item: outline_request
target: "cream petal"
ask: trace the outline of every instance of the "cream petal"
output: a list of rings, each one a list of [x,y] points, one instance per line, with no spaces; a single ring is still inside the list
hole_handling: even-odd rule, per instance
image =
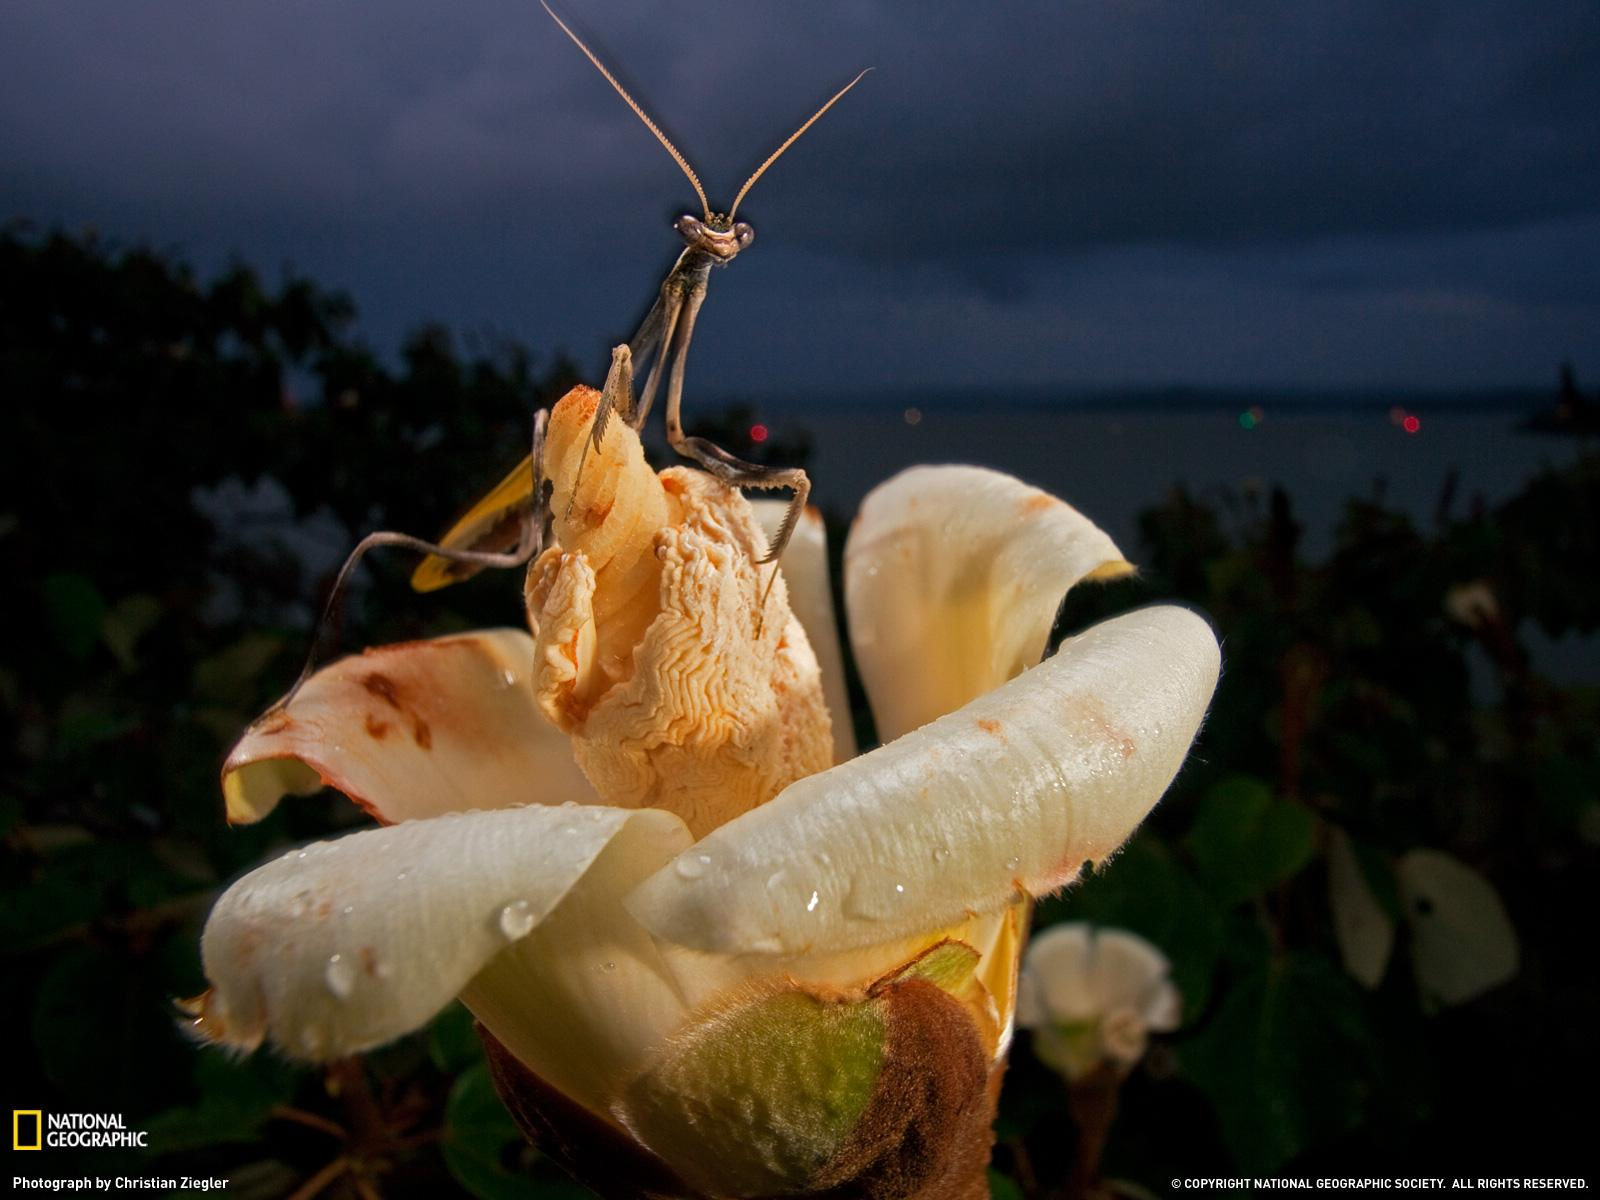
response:
[[[250,1049],[266,1037],[293,1057],[322,1061],[371,1048],[415,1029],[430,1019],[492,960],[534,932],[623,830],[657,843],[663,859],[690,842],[679,819],[657,810],[529,806],[515,809],[444,815],[363,831],[293,851],[249,873],[224,892],[209,916],[202,940],[202,963],[213,990],[202,1000],[196,1031],[210,1040]]]
[[[763,953],[739,954],[709,953],[664,940],[658,943],[687,1008],[696,1009],[779,976],[827,992],[849,993],[863,990],[894,972],[942,941],[962,942],[979,953],[976,978],[991,1002],[997,1062],[1009,1037],[1016,990],[1015,946],[1019,926],[1026,918],[1021,903],[943,928],[921,930],[881,942],[842,949],[824,945],[797,955],[779,958]]]
[[[1036,1028],[1047,1020],[1047,1012],[1038,981],[1025,966],[1019,974],[1016,999],[1015,1022],[1017,1026],[1026,1029]]]
[[[595,794],[575,763],[569,739],[536,711],[529,678],[533,655],[533,641],[525,632],[503,629],[375,648],[332,664],[310,677],[286,710],[270,712],[255,722],[230,752],[221,777],[229,821],[246,824],[265,817],[285,794],[308,794],[324,784],[340,790],[382,822],[393,823],[455,811],[507,807],[534,802],[594,802]]]
[[[1162,979],[1145,996],[1140,1005],[1139,1014],[1149,1030],[1158,1032],[1169,1032],[1178,1028],[1182,1019],[1182,998],[1175,985],[1169,979]]]
[[[1180,767],[1214,689],[1220,665],[1216,638],[1204,620],[1185,608],[1152,607],[1106,621],[1065,643],[1052,659],[971,704],[862,757],[792,784],[775,799],[719,828],[632,893],[627,906],[653,933],[704,951],[798,954],[822,946],[843,950],[947,925],[1002,907],[1021,890],[1038,896],[1072,880],[1085,860],[1098,860],[1120,845],[1155,804]]]
[[[967,465],[907,469],[869,494],[847,542],[844,562],[846,601],[852,644],[884,743],[986,693],[1039,661],[1066,590],[1084,578],[1113,578],[1133,570],[1108,536],[1073,508],[1042,491],[997,472]]]
[[[1033,999],[1026,1019],[1018,1018],[1025,1027],[1033,1028],[1049,1022],[1075,1022],[1092,1018],[1096,1012],[1095,999],[1090,989],[1091,935],[1089,926],[1081,921],[1054,925],[1035,936],[1029,944],[1024,969]]]
[[[1109,1058],[1124,1065],[1136,1063],[1143,1055],[1148,1046],[1148,1028],[1138,1014],[1131,1008],[1122,1008],[1108,1013],[1101,1019],[1098,1032],[1101,1047]]]
[[[648,1052],[682,1025],[689,1004],[682,986],[654,941],[621,906],[626,893],[690,845],[687,826],[662,810],[632,810],[652,818],[622,827],[554,911],[525,938],[489,963],[464,990],[461,998],[498,1040],[546,1083],[603,1117]],[[692,975],[686,982],[691,988],[700,981]]]
[[[824,520],[816,508],[806,508],[779,562],[787,585],[791,610],[803,627],[821,669],[824,697],[831,718],[835,764],[853,759],[857,750],[846,687],[843,658],[834,615]],[[750,504],[765,534],[770,538],[776,533],[789,506],[780,500],[752,500]]]
[[[1144,1000],[1168,973],[1169,963],[1165,956],[1145,939],[1122,930],[1100,929],[1095,937],[1090,978],[1090,988],[1097,1011],[1109,1012],[1122,1006],[1142,1011]]]

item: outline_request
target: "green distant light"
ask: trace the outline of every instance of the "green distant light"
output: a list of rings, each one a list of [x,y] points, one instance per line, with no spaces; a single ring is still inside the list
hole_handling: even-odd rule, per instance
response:
[[[1250,430],[1256,427],[1258,420],[1254,412],[1248,410],[1240,413],[1238,417],[1238,422],[1241,428],[1245,430]]]

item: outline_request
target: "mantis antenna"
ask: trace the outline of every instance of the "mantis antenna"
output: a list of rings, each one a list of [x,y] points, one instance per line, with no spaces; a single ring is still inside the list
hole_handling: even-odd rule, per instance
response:
[[[774,162],[818,120],[874,68],[865,69],[836,93],[777,148],[752,174],[739,189],[727,214],[729,221],[733,219],[741,202],[754,184]]]
[[[688,178],[701,203],[704,217],[709,221],[711,214],[709,200],[696,173],[681,153],[585,42],[561,19],[545,0],[540,0],[542,6],[550,17],[588,59],[662,145]]]

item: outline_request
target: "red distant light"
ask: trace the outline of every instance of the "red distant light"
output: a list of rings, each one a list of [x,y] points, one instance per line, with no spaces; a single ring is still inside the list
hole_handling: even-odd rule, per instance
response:
[[[1404,431],[1408,434],[1415,434],[1419,432],[1421,427],[1420,419],[1415,414],[1408,414],[1403,419],[1401,424]]]
[[[761,443],[767,440],[769,433],[768,427],[763,424],[758,423],[751,426],[749,432],[750,440],[755,443]]]

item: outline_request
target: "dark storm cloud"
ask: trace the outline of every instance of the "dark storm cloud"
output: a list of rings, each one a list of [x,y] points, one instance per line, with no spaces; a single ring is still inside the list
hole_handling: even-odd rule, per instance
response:
[[[721,204],[764,153],[861,65],[879,69],[758,185],[745,209],[761,231],[760,248],[715,285],[700,362],[735,386],[780,369],[917,381],[932,372],[1094,375],[1268,377],[1331,371],[1345,378],[1521,376],[1594,344],[1600,172],[1600,13],[1593,0],[1198,4],[1147,0],[1065,4],[583,3],[562,6],[676,135]],[[234,3],[13,0],[0,11],[0,212],[182,246],[209,263],[236,251],[268,267],[282,259],[354,291],[373,329],[387,338],[424,317],[508,326],[540,345],[563,343],[587,355],[626,331],[675,245],[665,222],[693,197],[684,179],[531,0]],[[1364,366],[1374,324],[1395,356]],[[834,349],[827,363],[804,346],[820,337]]]
[[[997,21],[991,9],[968,5],[948,36],[896,48],[890,39],[880,88],[891,95],[897,119],[887,125],[876,111],[838,136],[850,145],[831,154],[868,193],[902,196],[898,210],[868,206],[850,227],[858,247],[931,254],[1153,241],[1222,244],[1349,233],[1435,231],[1518,224],[1595,211],[1600,180],[1600,7],[1589,3],[1408,5],[1379,3],[1238,5],[1065,5]]]

